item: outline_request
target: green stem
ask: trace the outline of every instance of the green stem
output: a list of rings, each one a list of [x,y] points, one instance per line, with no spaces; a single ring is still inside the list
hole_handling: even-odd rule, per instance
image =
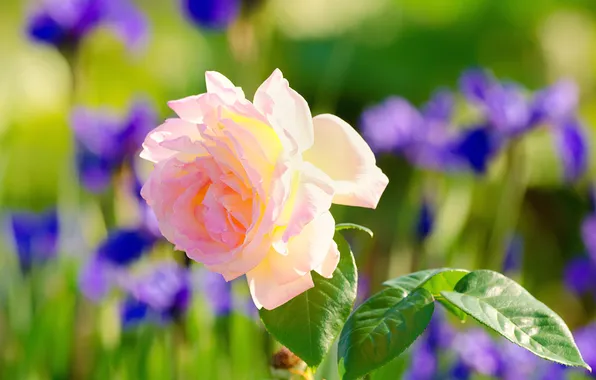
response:
[[[507,237],[516,227],[523,202],[527,184],[524,167],[524,147],[522,142],[513,140],[507,150],[505,180],[501,196],[498,203],[492,231],[491,231],[487,249],[480,257],[478,261],[479,267],[500,270],[502,265],[506,248],[506,241]]]

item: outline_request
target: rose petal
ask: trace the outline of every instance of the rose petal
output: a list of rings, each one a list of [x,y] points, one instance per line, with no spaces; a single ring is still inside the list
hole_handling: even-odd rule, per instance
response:
[[[302,273],[317,269],[328,269],[332,266],[331,274],[337,265],[337,261],[334,267],[332,262],[325,263],[329,254],[329,246],[333,241],[333,237],[335,230],[335,220],[329,211],[327,211],[305,226],[300,234],[289,240],[288,247],[288,254],[285,256],[278,254],[274,257],[281,257],[283,261],[277,260],[282,264],[287,267],[289,266]],[[277,281],[282,282],[282,279]]]
[[[245,95],[243,91],[240,87],[236,87],[229,79],[222,74],[218,72],[214,71],[207,71],[205,75],[207,93],[214,93],[227,100],[233,101],[234,98],[239,99],[244,99]]]
[[[338,117],[330,114],[317,115],[314,119],[315,142],[312,148],[305,152],[303,156],[305,160],[311,162],[334,180],[335,194],[332,203],[347,205],[375,208],[388,183],[388,178],[376,165],[376,161],[373,152],[360,135],[347,123]]]
[[[304,227],[316,218],[328,211],[331,206],[334,194],[334,189],[332,180],[324,173],[319,169],[307,162],[303,162],[300,169],[297,187],[293,195],[286,204],[286,209],[291,209],[291,214],[287,223],[287,227],[282,238],[284,242],[288,242],[291,237],[301,233]]]
[[[308,105],[304,98],[290,87],[288,81],[284,79],[281,71],[277,68],[268,79],[257,89],[254,99],[254,105],[260,112],[266,116],[281,139],[289,141],[289,145],[288,149],[293,152],[302,152],[313,146],[314,138],[312,116]]]
[[[140,155],[140,157],[155,163],[169,159],[179,153],[184,153],[194,155],[205,155],[206,151],[202,144],[202,138],[196,125],[181,119],[173,118],[175,119],[169,119],[163,124],[156,128],[148,134],[143,143],[143,150]]]
[[[332,240],[331,244],[329,248],[328,252],[323,261],[320,265],[313,269],[322,276],[326,278],[331,278],[339,262],[340,258],[340,253],[337,246],[336,242]]]
[[[199,106],[199,99],[205,95],[203,94],[197,95],[190,96],[180,99],[167,102],[167,105],[182,119],[189,122],[194,123],[201,123],[203,120],[203,114],[201,109]]]
[[[271,310],[287,302],[293,298],[314,286],[310,273],[300,277],[291,282],[281,285],[276,280],[275,273],[270,269],[268,261],[264,260],[265,261],[251,271],[247,273],[247,278],[251,295],[257,308],[263,308]]]

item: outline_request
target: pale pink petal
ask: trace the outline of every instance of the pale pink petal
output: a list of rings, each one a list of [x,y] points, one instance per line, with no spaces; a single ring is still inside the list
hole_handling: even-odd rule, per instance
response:
[[[257,89],[254,99],[254,105],[260,112],[266,116],[281,139],[290,142],[290,150],[300,153],[310,148],[313,144],[314,139],[312,118],[309,106],[303,97],[291,88],[279,69],[276,69],[268,79]]]
[[[313,269],[322,276],[326,278],[331,278],[339,262],[340,258],[340,253],[337,246],[336,242],[332,241],[327,254],[324,261],[317,267]]]
[[[239,87],[237,87],[226,77],[222,74],[218,72],[214,71],[207,71],[205,75],[206,84],[207,92],[212,93],[218,94],[224,98],[229,98],[244,99],[245,97],[243,90]]]
[[[334,188],[331,179],[323,172],[308,162],[303,162],[300,168],[299,177],[296,179],[298,182],[295,192],[286,203],[286,207],[292,211],[285,231],[282,238],[286,243],[291,237],[301,233],[304,227],[316,218],[328,211],[331,205],[334,194]]]
[[[303,158],[318,167],[334,180],[335,194],[333,202],[337,204],[375,208],[388,183],[388,178],[376,165],[375,156],[363,138],[347,123],[338,117],[330,114],[317,115],[313,120],[314,124],[315,142],[312,148],[304,153]]]
[[[299,273],[304,273],[319,268],[324,264],[329,252],[329,247],[333,240],[335,229],[335,222],[333,217],[329,211],[326,211],[303,228],[300,234],[290,239],[287,249],[287,257],[278,253],[272,256],[275,260],[272,259],[272,267],[282,273],[282,266],[290,267]],[[277,280],[281,283],[288,280],[281,278]]]
[[[169,159],[179,153],[183,153],[195,155],[205,155],[206,151],[202,144],[202,138],[196,125],[181,119],[174,118],[166,120],[166,122],[153,130],[149,133],[142,144],[143,148],[140,157],[155,163]]]
[[[199,106],[199,100],[202,95],[194,95],[177,100],[169,101],[167,104],[180,118],[192,123],[201,123],[203,120],[203,113]]]
[[[303,276],[299,277],[294,281],[281,285],[278,284],[275,278],[275,274],[270,268],[265,259],[259,266],[247,273],[247,278],[251,295],[257,308],[263,308],[271,310],[289,301],[293,298],[314,286],[310,272]]]

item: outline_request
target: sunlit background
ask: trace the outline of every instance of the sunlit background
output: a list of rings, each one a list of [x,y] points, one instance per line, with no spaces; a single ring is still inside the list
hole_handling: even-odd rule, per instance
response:
[[[376,211],[333,206],[336,222],[355,222],[373,229],[376,237],[348,233],[359,267],[359,301],[382,287],[383,280],[416,270],[436,267],[489,268],[507,273],[563,317],[571,327],[587,363],[596,368],[596,194],[592,186],[596,114],[596,7],[593,0],[136,0],[3,0],[0,5],[0,300],[0,379],[247,379],[302,378],[276,355],[280,347],[263,331],[243,278],[229,283],[189,261],[162,238],[139,190],[151,167],[137,157],[145,133],[173,114],[165,102],[205,91],[204,71],[221,71],[249,95],[278,67],[295,89],[307,99],[314,114],[330,111],[350,122],[368,141],[391,181]],[[507,342],[489,335],[472,321],[462,324],[439,312],[425,335],[405,354],[370,376],[374,379],[580,379],[591,375],[540,361]],[[338,379],[333,352],[316,374],[317,379]]]

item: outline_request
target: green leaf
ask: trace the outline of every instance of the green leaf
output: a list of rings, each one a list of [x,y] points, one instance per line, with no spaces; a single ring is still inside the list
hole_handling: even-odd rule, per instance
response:
[[[435,269],[424,270],[395,278],[384,282],[384,285],[409,292],[417,288],[421,287],[427,290],[432,294],[436,301],[440,302],[446,309],[456,316],[462,321],[465,321],[467,315],[462,311],[453,305],[441,295],[441,291],[452,291],[461,279],[470,272],[462,269],[441,268]]]
[[[335,226],[335,230],[338,231],[350,229],[354,229],[359,230],[368,234],[371,238],[375,235],[374,234],[372,230],[364,226],[359,225],[354,223],[340,223]]]
[[[520,285],[499,273],[487,270],[474,271],[462,278],[455,288],[455,292],[446,291],[442,293],[445,298],[478,321],[515,343],[542,358],[570,366],[583,367],[590,370],[589,366],[583,360],[570,331],[562,319],[545,305],[539,301]]]
[[[434,309],[433,295],[424,288],[417,289],[410,293],[404,289],[392,288],[387,288],[373,296],[357,308],[347,321],[340,336],[338,351],[341,371],[344,372],[343,379],[356,379],[386,364],[399,355],[416,340],[426,328],[431,319]]]
[[[339,232],[334,235],[340,252],[340,261],[331,279],[325,278],[312,271],[313,280],[315,286],[284,304],[273,310],[260,309],[259,314],[267,330],[281,343],[311,366],[319,365],[344,325],[353,307],[356,298],[357,284],[357,272],[354,258],[348,244]]]

